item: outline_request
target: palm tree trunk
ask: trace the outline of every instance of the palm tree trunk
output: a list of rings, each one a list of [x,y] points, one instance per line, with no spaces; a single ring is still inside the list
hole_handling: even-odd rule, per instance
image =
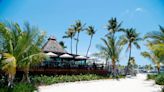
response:
[[[86,58],[88,55],[88,53],[91,46],[92,39],[93,35],[91,35],[89,46],[86,54]]]
[[[29,68],[25,68],[27,69],[24,69],[24,74],[23,75],[22,82],[32,83],[31,82],[29,76]]]
[[[71,38],[71,55],[72,53],[72,36]]]
[[[9,74],[8,75],[8,87],[12,87],[11,88],[13,87],[13,82],[15,75]]]
[[[130,62],[131,54],[131,42],[130,44],[130,49],[128,62]]]
[[[116,60],[112,59],[112,76],[115,77],[115,61]]]
[[[107,58],[105,64],[105,69],[109,70],[107,69],[109,69],[107,61]]]
[[[131,55],[131,49],[132,51],[131,47],[131,43],[130,41],[129,47],[130,49],[128,62],[126,72],[126,76],[128,74],[129,70],[130,61]]]
[[[159,75],[160,73],[160,67],[157,66],[157,69]]]
[[[77,39],[76,44],[76,56],[78,52],[78,47],[79,37],[79,33],[78,31],[77,37],[76,41]]]

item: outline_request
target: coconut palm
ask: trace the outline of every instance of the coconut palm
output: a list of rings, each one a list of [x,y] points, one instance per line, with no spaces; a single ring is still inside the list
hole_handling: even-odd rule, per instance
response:
[[[3,57],[1,63],[3,72],[4,70],[5,72],[8,76],[8,85],[9,87],[13,85],[13,81],[16,73],[16,60],[14,56],[10,54],[7,53],[3,53],[2,56]]]
[[[108,22],[107,26],[107,30],[110,32],[106,35],[112,34],[112,37],[114,37],[115,33],[118,32],[122,31],[121,24],[123,23],[118,23],[117,19],[115,18],[111,18]]]
[[[65,38],[70,38],[71,42],[70,44],[71,44],[70,48],[71,46],[71,55],[72,53],[72,40],[75,35],[75,32],[73,28],[69,28],[67,32],[65,32],[65,36],[62,37]]]
[[[128,29],[124,29],[124,31],[125,35],[121,36],[120,39],[121,39],[121,43],[119,44],[126,45],[127,44],[128,45],[127,50],[128,51],[129,49],[129,57],[128,61],[127,70],[128,72],[128,67],[130,63],[131,53],[132,49],[132,45],[133,45],[138,49],[140,49],[140,44],[139,46],[138,41],[139,41],[143,40],[139,37],[139,33],[136,33],[136,30],[132,28]]]
[[[76,34],[77,32],[77,36],[75,40],[76,40],[76,54],[78,54],[78,50],[79,36],[81,31],[84,31],[84,28],[85,24],[82,24],[80,20],[77,20],[75,24],[73,25],[72,26],[75,32]]]
[[[15,52],[14,51],[14,47],[16,47],[16,45],[17,41],[14,39],[18,39],[18,37],[16,36],[20,35],[20,32],[17,30],[19,30],[18,28],[18,24],[16,23],[12,24],[14,29],[12,32],[10,31],[9,30],[4,23],[0,23],[0,34],[1,40],[0,38],[2,44],[0,44],[3,49],[1,51],[2,55],[1,60],[2,71],[3,69],[8,76],[8,85],[10,88],[13,84],[14,77],[16,72],[16,59],[14,55],[14,53],[17,53]],[[3,53],[6,52],[8,53]]]
[[[145,35],[145,39],[151,39],[149,40],[148,40],[148,44],[149,48],[151,51],[155,51],[158,52],[158,56],[160,56],[159,59],[160,57],[160,62],[163,63],[164,63],[164,29],[161,25],[160,27],[159,25],[160,31],[156,31],[150,32]]]
[[[164,29],[161,25],[160,27],[159,25],[160,31],[156,31],[150,32],[145,35],[145,38],[150,38],[152,43],[156,44],[160,44],[160,43],[164,44]]]
[[[159,56],[158,58],[157,53],[153,52],[148,52],[144,51],[146,52],[141,52],[141,55],[147,58],[148,58],[155,64],[158,71],[159,74],[160,72],[160,67]]]
[[[30,66],[31,65],[36,63],[37,62],[42,60],[44,56],[44,55],[41,50],[40,47],[42,45],[43,39],[45,34],[44,33],[40,34],[38,28],[32,27],[28,24],[30,23],[25,23],[25,26],[23,32],[22,30],[17,23],[6,23],[5,26],[5,30],[1,30],[0,33],[5,43],[4,47],[4,51],[13,56],[16,60],[15,60],[17,64],[17,68],[18,68],[24,71],[23,77],[22,80],[24,81],[26,78],[29,83],[30,81],[28,77],[28,74]]]
[[[87,33],[90,37],[90,41],[89,46],[87,50],[86,57],[88,56],[88,53],[91,46],[93,36],[95,33],[96,32],[93,26],[88,26],[87,30],[86,28],[87,32]]]
[[[59,42],[59,43],[63,49],[64,49],[68,47],[64,45],[66,44],[62,41]]]
[[[45,33],[44,32],[40,33],[39,29],[33,26],[29,26],[31,25],[29,23],[25,23],[25,27],[23,32],[22,30],[22,38],[25,38],[21,40],[23,41],[22,42],[26,41],[27,48],[23,50],[25,50],[26,51],[19,56],[21,57],[17,57],[18,68],[22,69],[24,72],[22,80],[24,82],[30,82],[29,76],[29,72],[30,66],[34,65],[32,64],[37,64],[42,61],[43,61],[43,60],[45,57],[44,53],[42,52],[41,47],[43,43],[45,35]],[[20,47],[22,46],[21,44]],[[18,45],[19,47],[19,44]]]
[[[120,41],[118,40],[117,42],[116,38],[111,38],[114,36],[110,35],[110,37],[108,34],[107,39],[102,39],[104,38],[100,39],[103,41],[104,45],[105,46],[99,45],[98,49],[99,48],[100,49],[100,53],[98,53],[102,55],[103,52],[103,58],[105,55],[105,59],[108,60],[108,59],[111,60],[112,64],[112,70],[113,68],[112,73],[114,76],[115,74],[115,70],[116,62],[119,61],[119,56],[121,51],[123,47],[124,46],[120,45]]]

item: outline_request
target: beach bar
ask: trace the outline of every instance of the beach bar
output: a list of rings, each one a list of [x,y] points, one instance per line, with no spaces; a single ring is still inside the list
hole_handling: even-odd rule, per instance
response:
[[[91,67],[93,66],[89,66],[86,62],[89,57],[87,57],[80,55],[73,54],[69,53],[63,48],[62,47],[57,41],[55,37],[50,37],[47,42],[46,42],[42,48],[42,50],[45,54],[47,56],[46,60],[41,63],[41,64],[33,66],[32,67],[30,70],[31,73],[51,74],[72,74],[89,73],[102,74],[106,74],[107,72],[108,71],[101,69],[96,69]]]

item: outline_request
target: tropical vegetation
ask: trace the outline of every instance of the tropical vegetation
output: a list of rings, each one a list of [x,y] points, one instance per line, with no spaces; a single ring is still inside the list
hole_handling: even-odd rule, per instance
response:
[[[109,75],[103,76],[93,74],[81,75],[58,75],[54,76],[38,75],[30,76],[29,73],[31,66],[38,64],[46,58],[45,54],[42,52],[41,47],[44,41],[45,36],[45,32],[41,32],[39,28],[32,26],[29,23],[25,22],[23,28],[20,27],[18,23],[10,22],[6,22],[4,23],[0,23],[0,66],[1,70],[5,73],[5,75],[2,73],[0,84],[5,84],[2,86],[0,86],[0,90],[6,90],[8,87],[12,89],[7,89],[7,91],[18,92],[17,90],[22,90],[20,91],[26,90],[24,92],[32,91],[36,89],[35,86],[43,84],[48,84],[66,82],[71,82],[85,80],[91,80],[109,78],[111,77]],[[121,77],[118,74],[117,62],[119,63],[120,58],[120,54],[126,45],[127,52],[129,49],[128,65],[127,63],[126,74],[131,70],[131,67],[136,65],[135,59],[132,55],[132,50],[134,45],[137,49],[141,49],[139,43],[142,39],[139,33],[137,33],[136,29],[132,28],[122,28],[122,22],[118,22],[117,18],[112,18],[107,22],[106,28],[108,33],[101,38],[102,44],[97,45],[99,52],[93,54],[99,57],[105,59],[107,67],[109,60],[112,64],[110,74],[111,72],[112,77]],[[159,26],[159,31],[155,31],[147,33],[144,38],[146,40],[147,44],[148,51],[145,51],[140,54],[149,59],[156,65],[159,74],[153,75],[148,75],[148,79],[154,79],[157,84],[163,85],[164,75],[160,73],[160,65],[164,63],[164,28],[161,26]],[[76,55],[78,55],[78,48],[80,36],[81,32],[85,31],[89,37],[89,45],[86,52],[86,57],[88,57],[89,50],[92,44],[93,37],[96,32],[95,28],[92,26],[85,27],[86,24],[84,24],[78,19],[73,26],[72,24],[70,28],[69,27],[63,38],[70,38],[70,50],[73,55],[73,41],[75,38],[76,44]],[[21,82],[15,79],[15,77],[17,70],[23,71],[23,77],[21,78]],[[60,44],[63,48],[67,47],[63,41],[61,41]],[[122,70],[126,67],[121,67]],[[120,35],[115,35],[118,33]],[[14,84],[15,81],[15,86]]]
[[[123,45],[126,45],[127,43],[127,50],[126,51],[130,50],[129,51],[129,56],[127,68],[126,74],[127,72],[128,74],[131,59],[133,59],[135,58],[132,58],[131,54],[132,50],[132,45],[133,45],[138,49],[140,49],[140,45],[137,43],[143,39],[139,37],[139,33],[137,33],[135,29],[131,28],[129,29],[124,29],[123,31],[124,33],[125,34],[120,37],[121,41],[122,46]]]
[[[148,80],[155,80],[155,83],[159,85],[164,85],[164,73],[160,73],[162,74],[148,74],[147,77]]]
[[[111,71],[113,76],[115,76],[116,72],[115,68],[116,66],[116,62],[120,61],[119,60],[119,56],[121,52],[122,48],[123,50],[123,45],[122,45],[120,40],[119,40],[115,37],[115,33],[118,32],[122,31],[121,24],[122,23],[118,23],[116,18],[111,18],[108,22],[107,29],[109,33],[105,35],[105,38],[101,38],[102,42],[103,40],[104,45],[100,45],[96,46],[100,49],[100,52],[94,54],[94,55],[104,58],[106,61],[106,65],[108,60],[111,60],[112,64],[112,71]]]
[[[71,55],[72,53],[72,44],[73,42],[72,41],[75,35],[75,32],[73,28],[68,28],[68,30],[69,31],[65,32],[65,36],[62,37],[65,38],[70,38],[71,42],[70,40],[70,43],[71,47],[70,45],[71,51]]]
[[[43,60],[45,56],[43,52],[41,50],[41,46],[44,40],[45,33],[38,33],[40,32],[38,28],[30,25],[29,23],[25,23],[24,25],[24,29],[21,29],[18,23],[14,23],[10,22],[12,23],[1,23],[0,32],[2,38],[1,41],[3,44],[2,60],[1,62],[2,66],[2,70],[4,70],[8,76],[8,86],[12,86],[13,84],[14,77],[16,72],[16,68],[22,70],[24,73],[22,79],[22,81],[30,82],[29,75],[29,70],[31,65],[36,64],[39,62],[43,61]]]
[[[90,40],[88,50],[87,48],[86,58],[88,55],[88,53],[91,46],[93,36],[95,33],[96,32],[93,26],[87,26],[89,27],[85,30],[87,30],[87,34],[90,36]]]
[[[77,36],[75,39],[76,41],[76,56],[78,54],[78,50],[79,38],[80,32],[84,31],[85,29],[84,30],[85,24],[81,24],[83,23],[79,20],[77,20],[74,25],[72,25],[74,31]]]
[[[159,26],[160,31],[156,31],[150,32],[145,35],[145,39],[149,39],[147,41],[147,46],[149,50],[149,52],[147,51],[142,52],[141,55],[143,55],[143,56],[148,58],[155,64],[159,74],[160,72],[160,67],[161,63],[164,63],[164,52],[163,54],[164,50],[164,28],[161,26]]]

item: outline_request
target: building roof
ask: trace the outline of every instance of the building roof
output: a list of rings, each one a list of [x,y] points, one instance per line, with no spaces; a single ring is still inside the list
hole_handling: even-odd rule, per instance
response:
[[[47,52],[60,53],[67,53],[57,41],[55,37],[49,37],[48,40],[42,48],[43,52]]]

